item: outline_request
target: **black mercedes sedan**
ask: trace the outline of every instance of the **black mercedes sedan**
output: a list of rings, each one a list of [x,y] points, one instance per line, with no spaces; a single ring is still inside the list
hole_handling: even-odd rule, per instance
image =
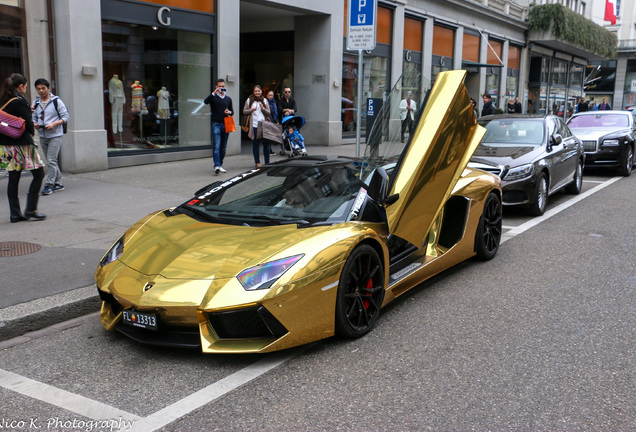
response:
[[[629,111],[609,111],[592,111],[577,113],[568,120],[568,125],[571,130],[583,143],[586,155],[586,166],[602,166],[616,168],[619,175],[627,176],[631,174],[633,164],[636,139],[636,114]]]
[[[497,175],[502,179],[503,204],[509,206],[525,206],[532,215],[542,215],[546,208],[549,196],[562,189],[569,193],[578,194],[582,188],[582,180],[585,155],[582,142],[574,136],[562,119],[554,115],[494,115],[481,118],[477,121],[488,130],[468,165]]]

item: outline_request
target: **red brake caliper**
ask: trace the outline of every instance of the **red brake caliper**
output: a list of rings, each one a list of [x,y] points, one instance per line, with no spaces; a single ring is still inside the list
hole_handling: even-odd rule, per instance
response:
[[[373,286],[373,281],[371,277],[367,282],[365,287],[366,289],[371,290]],[[365,309],[368,309],[370,303],[368,299],[364,299],[363,301],[363,305]],[[370,298],[372,294],[368,293],[364,293],[364,297]]]

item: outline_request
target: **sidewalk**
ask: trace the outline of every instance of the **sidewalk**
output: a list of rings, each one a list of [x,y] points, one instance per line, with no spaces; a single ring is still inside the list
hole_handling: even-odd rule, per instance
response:
[[[45,221],[29,221],[10,224],[6,193],[7,177],[0,178],[0,342],[58,322],[99,310],[100,305],[93,277],[98,262],[109,247],[127,228],[146,215],[157,210],[178,205],[192,197],[195,191],[214,181],[228,179],[253,167],[251,142],[243,141],[241,154],[226,157],[224,165],[228,172],[217,176],[213,172],[213,160],[209,158],[112,169],[105,171],[77,174],[63,173],[64,190],[40,198],[38,209],[48,216]],[[332,155],[355,156],[356,144],[340,146],[307,146],[310,155]],[[20,185],[21,205],[25,207],[26,193],[32,177],[24,172]],[[271,156],[271,162],[286,159],[278,154]]]

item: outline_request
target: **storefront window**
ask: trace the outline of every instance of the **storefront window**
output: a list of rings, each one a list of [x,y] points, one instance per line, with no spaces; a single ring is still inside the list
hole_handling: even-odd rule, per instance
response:
[[[358,103],[357,85],[358,73],[358,56],[346,53],[343,55],[343,85],[341,101],[341,119],[343,127],[343,132],[355,132],[356,128]],[[363,78],[362,87],[362,115],[361,130],[364,135],[365,129],[365,113],[364,109],[368,98],[378,98],[383,99],[388,91],[387,70],[390,58],[378,56],[369,56],[365,55],[363,59],[363,67],[362,74]]]
[[[488,67],[486,71],[486,91],[492,95],[493,103],[498,108],[505,111],[505,107],[506,101],[500,98],[499,91],[501,80],[502,55],[503,49],[503,43],[497,40],[489,39],[488,42],[487,59],[487,63],[494,66],[492,67]]]
[[[520,58],[521,48],[513,45],[509,45],[508,52],[507,72],[506,89],[506,97],[515,99],[515,98],[519,97],[518,88],[519,77],[520,67]]]
[[[361,114],[361,135],[366,133],[366,108],[367,99],[374,98],[384,99],[390,90],[390,77],[389,72],[391,52],[392,17],[393,11],[389,8],[378,6],[378,25],[376,35],[376,47],[371,53],[365,52],[363,56],[362,74],[358,73],[359,64],[357,52],[346,51],[346,40],[343,41],[345,50],[343,57],[342,90],[341,103],[341,117],[343,137],[347,138],[355,136],[357,121],[358,99],[361,98],[362,107]],[[358,95],[358,78],[363,76],[362,89],[362,95]]]
[[[174,149],[210,145],[210,107],[202,102],[211,91],[213,78],[212,36],[208,34],[149,26],[103,21],[103,33],[105,125],[108,132],[108,151],[128,151],[132,150],[155,151],[159,149]]]
[[[432,68],[432,81],[434,82],[437,76],[441,72],[451,70],[453,69],[454,43],[455,35],[455,30],[453,29],[437,25],[435,25],[433,31],[433,45]]]
[[[627,65],[626,76],[625,74],[624,94],[623,109],[626,109],[636,104],[636,60],[628,60]]]
[[[403,67],[403,82],[415,82],[414,78],[421,75],[422,65],[422,53],[423,22],[419,20],[407,17],[405,17],[404,30],[404,46]],[[413,95],[414,98],[419,98],[419,95]],[[413,89],[403,89],[406,90],[415,90]],[[408,76],[404,77],[404,73]]]
[[[16,1],[13,6],[0,5],[0,41],[0,76],[4,78],[14,73],[24,73],[23,62],[23,46],[22,42],[23,32],[22,12]]]

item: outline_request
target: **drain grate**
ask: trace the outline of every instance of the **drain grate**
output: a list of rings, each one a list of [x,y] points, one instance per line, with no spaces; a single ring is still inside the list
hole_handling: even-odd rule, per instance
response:
[[[0,257],[9,257],[25,255],[37,252],[41,249],[41,245],[26,242],[10,241],[8,242],[0,242]]]

